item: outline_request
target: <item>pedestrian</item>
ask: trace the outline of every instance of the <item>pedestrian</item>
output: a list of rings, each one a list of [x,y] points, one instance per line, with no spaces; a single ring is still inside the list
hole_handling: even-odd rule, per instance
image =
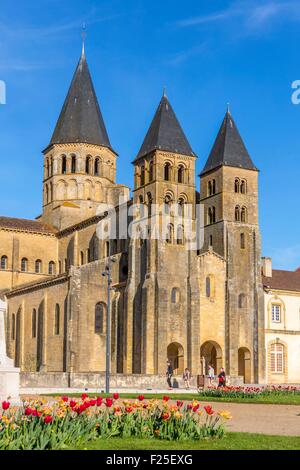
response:
[[[171,379],[173,375],[173,369],[171,364],[169,360],[167,362],[167,372],[166,370],[167,381],[169,389],[170,390],[172,390],[172,386]]]
[[[220,372],[218,376],[218,387],[225,387],[226,383],[226,377],[224,368],[222,368],[221,367]]]
[[[191,374],[188,368],[185,368],[183,375],[183,379],[185,384],[185,388],[188,389],[190,389],[190,382]]]
[[[213,379],[214,381],[215,373],[214,369],[211,364],[209,364],[208,369],[208,376],[210,384],[211,386]]]

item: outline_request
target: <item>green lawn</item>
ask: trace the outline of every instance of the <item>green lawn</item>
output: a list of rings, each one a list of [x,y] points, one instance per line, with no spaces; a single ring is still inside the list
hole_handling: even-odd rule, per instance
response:
[[[244,433],[227,433],[224,438],[216,440],[209,440],[182,442],[166,441],[155,439],[145,440],[147,439],[123,439],[119,438],[103,439],[99,439],[72,450],[300,450],[300,436],[274,436],[258,434]]]
[[[293,395],[292,393],[279,395],[274,394],[266,396],[257,396],[253,398],[225,397],[211,397],[203,396],[200,394],[194,393],[190,393],[182,394],[173,392],[167,395],[174,400],[191,400],[195,399],[199,401],[214,402],[224,402],[264,404],[275,404],[296,405],[300,406],[300,394]],[[162,399],[165,394],[158,394],[148,393],[144,395],[146,399],[150,399],[154,398],[158,399]],[[120,393],[120,398],[126,398],[133,399],[137,398],[138,394]],[[82,394],[66,394],[70,397],[80,397]],[[91,398],[97,394],[87,392]],[[57,394],[48,394],[47,396],[62,396]],[[111,396],[112,395],[101,394],[102,397]]]

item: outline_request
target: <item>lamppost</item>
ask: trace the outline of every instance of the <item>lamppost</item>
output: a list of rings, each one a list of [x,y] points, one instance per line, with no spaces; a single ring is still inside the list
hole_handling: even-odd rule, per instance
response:
[[[112,285],[111,271],[112,263],[115,263],[117,260],[109,255],[107,264],[105,270],[102,274],[103,277],[107,277],[107,307],[106,330],[106,394],[110,393],[110,354],[111,332],[111,303],[110,299],[111,295],[111,283]]]

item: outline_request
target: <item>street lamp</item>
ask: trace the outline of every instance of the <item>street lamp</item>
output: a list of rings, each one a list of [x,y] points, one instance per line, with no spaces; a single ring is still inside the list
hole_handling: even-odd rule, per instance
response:
[[[111,327],[110,328],[111,320],[111,309],[110,305],[111,289],[112,280],[111,275],[111,271],[112,263],[115,263],[117,260],[109,255],[107,264],[105,270],[102,274],[103,277],[107,277],[107,307],[106,330],[106,394],[110,393],[110,357]]]

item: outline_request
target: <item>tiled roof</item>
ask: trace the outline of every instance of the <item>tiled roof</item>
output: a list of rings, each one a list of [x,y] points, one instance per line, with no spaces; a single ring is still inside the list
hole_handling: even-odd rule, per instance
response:
[[[13,229],[33,232],[46,233],[52,233],[50,234],[56,233],[56,230],[52,227],[37,221],[33,220],[14,218],[0,216],[0,228],[5,228],[15,230]]]
[[[229,111],[227,111],[207,161],[201,175],[202,175],[223,165],[240,168],[253,170],[257,170],[251,159],[234,121]]]
[[[298,271],[272,270],[272,277],[267,277],[263,276],[263,283],[264,287],[274,289],[283,290],[296,291],[300,292],[300,272]]]
[[[160,102],[154,117],[136,159],[137,159],[155,150],[160,150],[190,156],[195,156],[181,126],[169,101],[165,94],[164,94]]]

